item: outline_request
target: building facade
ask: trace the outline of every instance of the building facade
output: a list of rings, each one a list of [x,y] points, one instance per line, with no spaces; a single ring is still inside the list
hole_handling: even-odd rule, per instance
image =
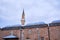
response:
[[[21,20],[21,24],[23,25],[19,26],[21,25],[15,26],[5,27],[0,29],[0,40],[60,40],[60,22],[56,22],[58,21],[47,24],[43,23],[44,24],[40,23],[39,24],[25,25],[24,27],[25,22],[25,18],[24,9],[23,11],[22,17]]]

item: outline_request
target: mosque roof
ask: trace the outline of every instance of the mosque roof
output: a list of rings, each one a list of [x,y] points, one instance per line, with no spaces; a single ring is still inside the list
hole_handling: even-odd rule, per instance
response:
[[[39,28],[48,27],[48,24],[44,23],[46,22],[38,22],[36,23],[28,24],[22,27],[21,25],[20,25],[8,26],[2,28],[2,30],[17,30],[23,28],[21,29],[32,28]],[[50,23],[49,24],[49,26],[60,26],[60,20],[56,20],[54,21],[53,21]]]
[[[60,26],[60,20],[56,20],[52,21],[49,25],[50,26]]]
[[[44,22],[38,22],[36,23],[31,23],[26,25],[36,25],[47,24]]]
[[[53,21],[51,22],[53,23],[60,23],[60,20],[55,20]]]
[[[30,28],[38,28],[47,27],[49,25],[43,22],[39,22],[39,23],[28,24],[23,27],[20,25],[11,26],[7,26],[1,29],[3,30],[8,29],[6,30],[11,30],[16,29],[17,30],[23,28],[21,29]]]
[[[1,31],[1,27],[0,29]]]

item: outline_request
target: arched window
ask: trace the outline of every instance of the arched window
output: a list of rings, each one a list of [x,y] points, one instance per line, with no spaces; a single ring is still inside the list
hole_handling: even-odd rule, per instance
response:
[[[39,28],[36,28],[37,36],[38,36],[38,40],[40,40],[40,33]]]
[[[27,36],[26,40],[30,40],[29,36],[28,38]]]
[[[41,40],[44,40],[44,37],[41,37]]]
[[[23,29],[21,36],[22,34],[22,40],[24,40],[24,31]]]
[[[36,28],[37,35],[38,34],[40,34],[39,28]]]
[[[28,33],[31,34],[32,34],[32,30],[28,30]]]

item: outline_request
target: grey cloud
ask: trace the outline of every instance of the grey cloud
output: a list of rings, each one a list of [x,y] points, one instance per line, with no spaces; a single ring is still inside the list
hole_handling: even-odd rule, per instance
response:
[[[13,25],[13,24],[21,24],[20,21],[21,20],[22,11],[24,7],[24,10],[25,10],[26,24],[30,23],[41,22],[41,21],[45,21],[46,23],[48,23],[56,19],[57,20],[57,19],[60,19],[60,18],[59,18],[60,16],[59,16],[60,15],[60,1],[58,0],[57,2],[56,0],[4,0],[2,1],[0,0],[0,10],[2,11],[0,12],[0,18],[1,20],[0,21],[2,20],[3,21],[2,23],[3,24],[3,22],[5,23],[4,20],[9,21],[5,24],[5,27],[8,24],[9,25],[10,24],[10,25]],[[5,19],[3,20],[3,19]],[[1,18],[2,18],[2,19]],[[13,22],[13,23],[12,22]],[[1,23],[0,24],[1,24]]]

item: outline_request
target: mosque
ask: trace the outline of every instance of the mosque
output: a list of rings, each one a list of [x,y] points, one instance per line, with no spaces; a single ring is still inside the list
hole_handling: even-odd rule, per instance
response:
[[[57,20],[52,22],[48,24],[44,23],[33,24],[29,25],[25,25],[25,14],[23,9],[21,20],[21,24],[23,25],[13,26],[12,26],[1,28],[0,29],[0,40],[60,40],[60,20]]]

